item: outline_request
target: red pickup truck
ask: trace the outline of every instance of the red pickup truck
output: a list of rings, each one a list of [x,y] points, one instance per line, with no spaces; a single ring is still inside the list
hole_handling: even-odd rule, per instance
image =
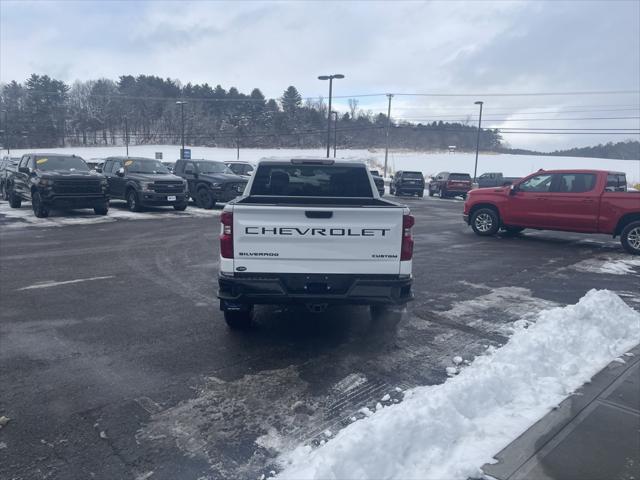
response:
[[[559,170],[547,171],[541,170],[509,186],[494,188],[481,188],[470,191],[464,206],[464,221],[471,226],[475,233],[482,236],[494,235],[501,229],[514,234],[527,228],[588,233],[601,233],[619,236],[623,247],[632,254],[640,254],[640,192],[627,190],[625,173],[594,170]]]

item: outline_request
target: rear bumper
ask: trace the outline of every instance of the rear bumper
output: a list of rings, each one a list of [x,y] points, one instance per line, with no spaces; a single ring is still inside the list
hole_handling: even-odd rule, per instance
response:
[[[398,185],[396,188],[397,191],[408,192],[417,192],[424,191],[425,187],[422,185]]]
[[[319,275],[293,274],[238,274],[231,276],[219,274],[218,281],[219,285],[218,298],[231,305],[252,304],[306,304],[310,303],[379,305],[390,304],[403,304],[413,299],[412,287],[412,278],[395,275],[362,275],[340,274]]]

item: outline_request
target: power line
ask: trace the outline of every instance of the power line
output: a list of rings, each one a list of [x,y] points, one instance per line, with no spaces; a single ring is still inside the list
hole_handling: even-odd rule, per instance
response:
[[[490,119],[495,122],[519,122],[542,121],[564,121],[568,120],[572,121],[595,120],[636,120],[640,119],[640,116],[636,116],[632,117],[587,117],[565,118],[542,118],[520,119]],[[439,120],[442,117],[420,118],[405,117],[404,119],[416,122],[435,121]],[[472,120],[473,118],[469,119],[460,119],[459,122],[464,122],[468,120]]]

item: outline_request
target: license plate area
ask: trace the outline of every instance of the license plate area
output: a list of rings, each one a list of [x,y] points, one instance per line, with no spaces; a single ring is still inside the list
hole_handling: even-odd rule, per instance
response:
[[[176,201],[177,197],[175,196],[167,196],[167,201]]]

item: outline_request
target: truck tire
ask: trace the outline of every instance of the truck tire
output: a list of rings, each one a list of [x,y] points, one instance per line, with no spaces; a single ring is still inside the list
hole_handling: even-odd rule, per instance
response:
[[[15,193],[12,189],[9,193],[9,204],[11,208],[20,208],[21,206],[22,199],[17,195]]]
[[[107,215],[109,207],[109,206],[108,202],[105,202],[105,204],[101,206],[98,207],[94,207],[94,212],[96,215],[100,215],[102,216]]]
[[[488,208],[480,208],[473,213],[471,219],[471,225],[473,230],[477,235],[484,236],[491,236],[497,233],[500,227],[500,222],[498,214],[494,209]]]
[[[640,221],[633,221],[624,227],[621,233],[620,240],[623,247],[626,251],[632,254],[636,255],[640,255]]]
[[[211,209],[215,206],[216,200],[212,193],[205,187],[201,187],[197,189],[196,198],[196,204],[200,207],[206,209]]]
[[[424,190],[422,190],[418,192],[417,195],[419,198],[423,198],[424,194]]]
[[[173,206],[174,210],[179,211],[185,211],[187,207],[187,202],[179,204],[174,204]]]
[[[429,197],[433,197],[435,194],[435,193],[430,187],[428,191]]]
[[[34,214],[38,218],[45,218],[49,216],[49,210],[44,204],[41,196],[39,192],[35,191],[32,195],[32,206]]]
[[[252,310],[248,310],[246,311],[224,311],[224,315],[225,321],[229,327],[234,330],[244,330],[248,329],[251,325],[252,321]]]
[[[447,194],[445,190],[441,189],[439,195],[441,199],[447,198]]]
[[[132,189],[130,189],[127,193],[126,198],[127,206],[130,211],[135,212],[140,212],[141,208],[139,200],[136,191]]]

